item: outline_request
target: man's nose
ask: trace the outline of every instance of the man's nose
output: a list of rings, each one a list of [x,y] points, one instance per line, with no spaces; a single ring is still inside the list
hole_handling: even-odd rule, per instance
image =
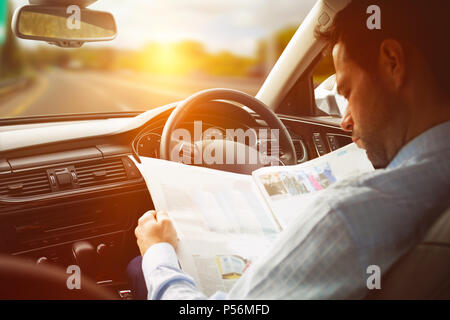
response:
[[[340,125],[343,130],[349,132],[351,132],[353,129],[354,122],[350,112],[347,110],[345,113]]]

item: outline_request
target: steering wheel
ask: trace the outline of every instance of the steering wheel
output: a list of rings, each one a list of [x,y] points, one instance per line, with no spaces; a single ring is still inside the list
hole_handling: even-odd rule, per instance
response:
[[[265,104],[252,96],[243,92],[235,90],[217,88],[219,89],[209,89],[196,93],[180,103],[174,109],[166,122],[162,133],[160,147],[160,155],[161,159],[172,160],[171,156],[172,142],[172,134],[184,117],[190,113],[194,106],[216,100],[223,100],[238,103],[247,107],[259,115],[267,124],[271,129],[279,129],[278,142],[280,147],[283,151],[283,164],[288,165],[297,164],[296,153],[290,134],[284,125],[274,112],[268,108]],[[243,173],[249,173],[258,167],[258,164],[238,168],[232,171]],[[227,147],[231,144],[239,144],[238,142],[230,141],[226,141]],[[257,152],[254,148],[249,152]],[[212,114],[215,111],[211,109]]]
[[[80,283],[80,288],[69,290],[67,283],[68,279],[71,274],[67,274],[63,269],[55,266],[37,265],[23,259],[6,255],[0,255],[0,299],[15,300],[19,299],[34,300],[81,300],[107,300],[116,299],[118,298],[104,288],[99,286],[92,280],[81,276]]]

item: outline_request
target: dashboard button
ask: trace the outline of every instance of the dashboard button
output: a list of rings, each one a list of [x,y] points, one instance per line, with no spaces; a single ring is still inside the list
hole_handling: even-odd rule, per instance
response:
[[[139,173],[138,170],[129,158],[122,158],[123,163],[128,176],[130,178],[134,179],[139,177]]]
[[[339,143],[337,139],[334,135],[330,134],[327,134],[327,138],[329,146],[332,151],[339,149],[340,147]]]
[[[321,156],[327,153],[328,150],[327,149],[325,146],[323,139],[320,133],[314,133],[313,136],[313,141],[318,155]]]

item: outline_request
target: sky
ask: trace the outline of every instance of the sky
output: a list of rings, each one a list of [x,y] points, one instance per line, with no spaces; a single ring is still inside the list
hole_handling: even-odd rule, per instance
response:
[[[284,27],[292,25],[299,25],[317,0],[100,0],[88,7],[96,10],[109,11],[115,16],[118,30],[118,34],[115,40],[110,41],[107,45],[123,48],[139,48],[151,41],[167,43],[188,39],[201,41],[212,52],[227,50],[237,54],[251,56],[255,51],[258,40],[267,36]],[[28,4],[28,0],[12,0],[15,7]],[[35,45],[35,41],[20,40],[21,44],[26,46]]]

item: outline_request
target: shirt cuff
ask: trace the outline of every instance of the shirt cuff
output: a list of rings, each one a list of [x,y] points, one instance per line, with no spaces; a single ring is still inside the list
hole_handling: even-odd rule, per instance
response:
[[[153,245],[148,249],[144,255],[142,263],[142,269],[145,277],[160,266],[165,266],[169,267],[173,269],[179,269],[178,259],[174,249],[172,245],[166,242],[162,242]]]

